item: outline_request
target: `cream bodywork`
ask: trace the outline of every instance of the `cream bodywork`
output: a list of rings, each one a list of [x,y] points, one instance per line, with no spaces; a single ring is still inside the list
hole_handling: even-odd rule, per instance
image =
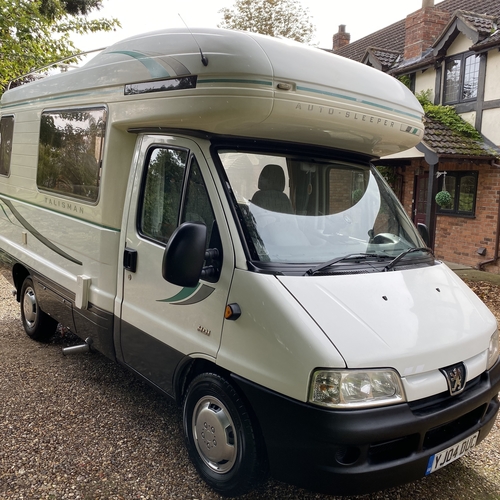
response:
[[[57,255],[37,240],[18,224],[0,215],[2,249],[72,292],[77,292],[78,276],[87,278],[89,301],[110,313],[121,282],[120,273],[122,254],[119,244],[127,188],[137,135],[129,131],[144,128],[159,132],[171,129],[193,130],[232,136],[250,137],[340,148],[374,156],[400,151],[416,145],[423,136],[422,109],[410,91],[395,79],[371,68],[311,47],[250,33],[216,29],[174,29],[149,33],[130,38],[111,46],[81,68],[42,79],[7,91],[1,98],[1,115],[14,115],[14,136],[10,175],[0,178],[0,193],[47,239],[75,258],[81,265]],[[99,199],[92,204],[40,191],[37,186],[38,145],[41,113],[48,110],[82,109],[105,106],[108,113]],[[125,95],[125,86],[142,82],[166,81],[195,75],[197,79],[196,87],[142,94]],[[201,46],[210,63],[204,67],[196,42]]]
[[[467,372],[467,380],[473,379],[486,369],[487,351],[491,336],[496,328],[496,321],[488,309],[466,285],[443,263],[428,267],[421,267],[385,272],[316,277],[277,277],[297,301],[313,318],[342,355],[348,368],[394,368],[402,376],[408,400],[415,400],[448,390],[446,380],[438,369],[464,361]]]
[[[2,97],[3,113],[9,113],[26,104],[42,107],[102,102],[109,104],[113,114],[111,121],[114,127],[125,129],[132,127],[171,127],[199,130],[221,134],[282,140],[335,147],[375,156],[386,155],[407,149],[418,143],[423,137],[422,108],[408,89],[397,80],[374,69],[324,51],[291,41],[281,40],[252,33],[213,29],[193,30],[164,30],[127,39],[108,48],[80,69],[58,75],[11,90]],[[124,86],[145,82],[167,81],[195,75],[197,79],[196,87],[166,92],[124,95]],[[196,41],[208,59],[208,65],[203,65]]]
[[[494,316],[477,297],[445,264],[438,263],[434,266],[386,272],[313,277],[277,277],[236,270],[228,301],[240,304],[242,315],[237,321],[225,321],[222,343],[217,363],[255,382],[302,401],[307,401],[312,372],[318,368],[393,368],[400,374],[408,401],[413,401],[447,391],[447,381],[439,369],[460,362],[465,362],[468,382],[486,370],[488,343],[497,326]]]

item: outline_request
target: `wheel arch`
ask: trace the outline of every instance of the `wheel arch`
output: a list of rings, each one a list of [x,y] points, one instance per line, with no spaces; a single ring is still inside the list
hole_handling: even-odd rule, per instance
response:
[[[215,364],[214,362],[203,358],[186,357],[178,366],[174,374],[173,386],[174,390],[174,397],[177,404],[181,406],[188,388],[192,380],[197,376],[203,373],[215,373],[229,380],[231,379],[231,373]]]
[[[30,271],[23,265],[19,263],[15,263],[12,269],[12,277],[14,285],[16,289],[16,300],[20,303],[20,298],[21,290],[23,283],[26,278],[31,275]]]

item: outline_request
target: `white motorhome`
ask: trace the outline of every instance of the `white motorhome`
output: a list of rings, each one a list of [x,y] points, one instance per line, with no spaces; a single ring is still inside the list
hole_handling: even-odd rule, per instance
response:
[[[426,243],[370,160],[415,146],[423,137],[422,109],[407,87],[381,72],[311,47],[254,34],[213,29],[160,31],[130,38],[105,50],[81,68],[5,91],[1,103],[0,184],[0,263],[14,286],[25,331],[34,339],[45,340],[61,322],[93,348],[138,374],[182,405],[186,444],[198,472],[216,492],[236,497],[258,484],[269,472],[276,478],[308,488],[338,494],[362,493],[413,480],[437,471],[479,443],[490,431],[499,408],[500,372],[497,323],[488,309],[444,263],[435,260]]]

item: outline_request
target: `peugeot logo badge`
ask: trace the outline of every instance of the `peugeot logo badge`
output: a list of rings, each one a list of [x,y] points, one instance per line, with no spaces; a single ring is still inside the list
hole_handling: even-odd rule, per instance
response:
[[[466,369],[463,363],[458,363],[460,364],[450,366],[445,368],[441,369],[441,371],[444,375],[447,381],[448,386],[450,395],[455,395],[460,393],[464,390],[466,382]]]

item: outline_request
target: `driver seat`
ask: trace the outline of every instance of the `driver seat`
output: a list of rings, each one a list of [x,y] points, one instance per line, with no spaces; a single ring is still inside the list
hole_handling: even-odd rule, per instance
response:
[[[284,172],[281,166],[274,164],[267,164],[261,172],[258,181],[258,189],[253,196],[251,202],[264,209],[275,212],[293,214],[293,208],[290,200],[284,192],[285,184],[285,177]]]

